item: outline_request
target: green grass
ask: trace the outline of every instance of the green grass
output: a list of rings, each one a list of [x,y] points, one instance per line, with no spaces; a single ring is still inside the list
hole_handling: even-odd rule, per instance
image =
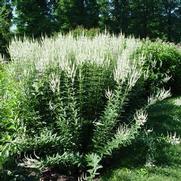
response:
[[[160,167],[148,168],[145,167],[141,168],[133,169],[123,168],[112,171],[108,174],[108,173],[102,177],[102,180],[105,181],[177,181],[181,180],[181,168],[177,167]]]
[[[158,153],[156,157],[158,162],[154,164],[156,165],[151,167],[145,166],[145,164],[141,162],[141,154],[144,158],[144,153],[140,153],[142,149],[136,149],[130,152],[130,148],[126,148],[124,153],[118,154],[112,159],[112,163],[110,164],[110,168],[108,167],[102,176],[101,181],[181,181],[181,144],[178,145],[167,146],[158,148]],[[179,135],[181,135],[181,97],[175,97],[163,101],[153,106],[149,111],[149,119],[147,127],[153,129],[153,131],[157,136],[166,135],[171,132],[173,133],[175,132]],[[127,156],[125,156],[130,154],[129,159],[130,160],[126,160]]]

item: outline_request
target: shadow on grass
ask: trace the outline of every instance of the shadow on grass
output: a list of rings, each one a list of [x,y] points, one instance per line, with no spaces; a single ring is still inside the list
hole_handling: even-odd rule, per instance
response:
[[[174,98],[166,100],[163,101],[151,107],[148,112],[149,117],[148,118],[148,124],[147,124],[149,128],[153,128],[153,131],[158,134],[166,134],[170,132],[176,132],[177,134],[181,134],[181,97],[179,98]]]
[[[146,173],[150,171],[151,174],[160,174],[163,176],[169,176],[174,178],[178,178],[178,171],[169,171],[169,168],[174,167],[180,169],[179,172],[181,172],[181,158],[180,159],[181,151],[181,145],[176,145],[174,146],[163,142],[158,139],[160,137],[166,136],[170,133],[175,134],[181,136],[181,97],[176,97],[178,98],[173,98],[165,100],[152,106],[148,111],[148,120],[146,126],[147,129],[153,130],[153,131],[147,143],[143,142],[142,136],[138,136],[138,137],[133,143],[133,144],[125,148],[121,148],[121,149],[114,153],[113,157],[112,157],[104,162],[104,169],[102,174],[104,175],[103,180],[108,180],[112,178],[117,170],[122,173],[122,176],[126,174],[123,168],[141,171],[145,166],[146,161],[148,157],[150,147],[148,147],[149,141],[153,141],[154,150],[150,151],[155,153],[154,154],[155,163],[158,167],[158,169],[146,169]],[[130,178],[133,179],[133,175],[135,175],[134,179],[140,174],[130,171]],[[162,167],[166,167],[169,166],[165,171]],[[125,176],[125,180],[129,180],[129,176],[126,178]],[[121,176],[120,178],[124,180]]]

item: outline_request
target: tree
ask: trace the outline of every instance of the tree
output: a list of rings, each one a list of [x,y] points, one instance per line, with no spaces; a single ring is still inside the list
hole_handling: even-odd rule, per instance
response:
[[[87,28],[97,27],[98,26],[99,16],[99,11],[98,7],[97,0],[59,0],[58,3],[57,13],[58,21],[60,26],[60,30],[65,31],[67,31],[75,28],[79,26],[81,26]]]
[[[142,38],[151,37],[149,38],[163,37],[163,35],[162,31],[163,27],[161,27],[162,2],[162,0],[130,0],[130,22],[129,29],[131,33]]]
[[[84,6],[85,6],[86,17],[85,22],[85,27],[90,28],[94,27],[98,27],[99,17],[99,9],[98,5],[97,0],[85,0]]]
[[[59,29],[62,31],[68,31],[77,27],[78,26],[84,26],[85,22],[85,15],[84,0],[61,0],[57,1],[57,8],[56,12],[58,21]]]
[[[117,34],[121,32],[127,35],[133,34],[132,35],[143,38],[149,37],[152,39],[159,38],[170,41],[181,42],[181,0],[27,0],[15,0],[17,1],[9,0],[0,0],[1,6],[0,18],[1,28],[0,32],[1,38],[1,47],[4,47],[8,38],[5,38],[8,34],[11,24],[12,14],[11,2],[14,2],[14,6],[16,11],[14,21],[17,28],[17,34],[21,35],[25,35],[33,37],[39,37],[42,35],[50,35],[54,32],[62,31],[63,32],[67,32],[79,26],[89,29],[98,27],[102,30],[107,29],[107,30]]]
[[[165,38],[169,41],[174,41],[178,42],[181,41],[181,35],[180,31],[181,27],[181,1],[179,0],[162,0],[162,27],[164,27],[163,30],[167,38]]]
[[[110,15],[111,3],[109,0],[100,0],[96,3],[98,3],[99,13],[99,25],[100,29],[105,30],[103,29],[110,30],[111,30],[111,19]]]
[[[10,38],[10,31],[12,15],[12,10],[10,2],[10,0],[0,0],[0,54],[2,54],[7,61],[10,58],[7,47],[8,47],[9,42]]]
[[[55,17],[52,11],[53,11],[53,6],[55,2],[54,0],[53,1],[43,0],[17,0],[15,4],[16,6],[16,10],[17,18],[15,18],[15,21],[17,25],[18,32],[20,35],[24,35],[24,34],[28,36],[39,37],[42,35],[50,35],[56,28],[56,24]]]
[[[111,11],[112,17],[112,25],[114,32],[118,33],[122,32],[127,33],[127,31],[129,23],[128,24],[129,18],[129,0],[124,1],[120,0],[113,0],[111,4],[112,6],[111,10],[113,11]]]

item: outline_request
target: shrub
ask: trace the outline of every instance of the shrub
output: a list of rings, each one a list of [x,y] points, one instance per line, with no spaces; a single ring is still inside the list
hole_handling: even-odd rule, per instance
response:
[[[153,42],[149,41],[151,40],[146,40],[138,50],[137,52],[140,56],[142,53],[146,60],[145,65],[145,69],[148,69],[149,73],[149,79],[148,81],[149,87],[154,87],[151,85],[156,85],[159,87],[165,86],[171,88],[173,93],[180,93],[181,91],[181,53],[180,49],[173,44],[166,42],[159,41]]]
[[[3,148],[3,143],[7,143],[13,139],[12,135],[13,135],[14,132],[18,131],[17,125],[18,121],[18,106],[20,101],[19,98],[19,89],[17,84],[13,80],[11,77],[11,75],[7,73],[5,66],[5,65],[2,64],[1,67],[2,65],[0,72],[0,115],[1,124],[0,122],[0,131],[1,129],[0,136],[0,150],[4,149]],[[3,161],[3,157],[0,157],[0,162]],[[8,67],[7,64],[6,67]],[[16,90],[15,88],[16,86]]]
[[[76,38],[77,38],[83,35],[87,37],[93,38],[94,37],[100,34],[100,29],[98,28],[94,28],[86,29],[80,26],[75,29],[71,31],[71,34]]]
[[[5,76],[6,81],[2,84],[4,89],[0,88],[2,100],[0,104],[2,114],[1,119],[4,119],[15,127],[10,132],[8,124],[1,133],[0,163],[4,169],[17,166],[25,168],[34,169],[42,172],[48,169],[53,169],[58,168],[61,173],[66,168],[68,174],[76,172],[77,169],[87,172],[87,180],[92,180],[98,173],[101,167],[101,162],[108,156],[112,155],[114,150],[127,145],[135,138],[146,121],[147,117],[146,111],[149,106],[169,96],[169,92],[161,89],[155,96],[151,96],[148,100],[147,104],[143,105],[140,109],[134,112],[130,112],[130,117],[129,124],[125,124],[122,115],[125,110],[125,105],[129,103],[129,99],[135,92],[134,90],[137,83],[144,80],[144,73],[143,66],[144,62],[141,55],[137,63],[131,56],[140,45],[139,41],[132,38],[126,39],[122,36],[116,37],[102,34],[91,39],[82,36],[78,39],[74,39],[71,34],[65,36],[59,35],[58,39],[49,39],[45,38],[41,43],[25,40],[22,42],[19,40],[13,41],[9,49],[13,62],[5,67],[8,76]],[[4,139],[7,134],[8,139]]]

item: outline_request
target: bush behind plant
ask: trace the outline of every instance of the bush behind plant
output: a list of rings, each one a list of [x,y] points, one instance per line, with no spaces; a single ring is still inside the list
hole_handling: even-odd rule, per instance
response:
[[[161,40],[157,40],[156,42],[152,42],[149,40],[145,40],[140,48],[138,48],[137,53],[139,54],[138,57],[139,57],[141,53],[145,58],[146,62],[145,63],[145,68],[149,70],[149,78],[148,83],[152,88],[152,85],[157,85],[158,87],[162,87],[164,86],[171,89],[174,94],[179,94],[181,91],[181,50],[179,46],[175,46],[174,44],[166,42],[162,42]]]

